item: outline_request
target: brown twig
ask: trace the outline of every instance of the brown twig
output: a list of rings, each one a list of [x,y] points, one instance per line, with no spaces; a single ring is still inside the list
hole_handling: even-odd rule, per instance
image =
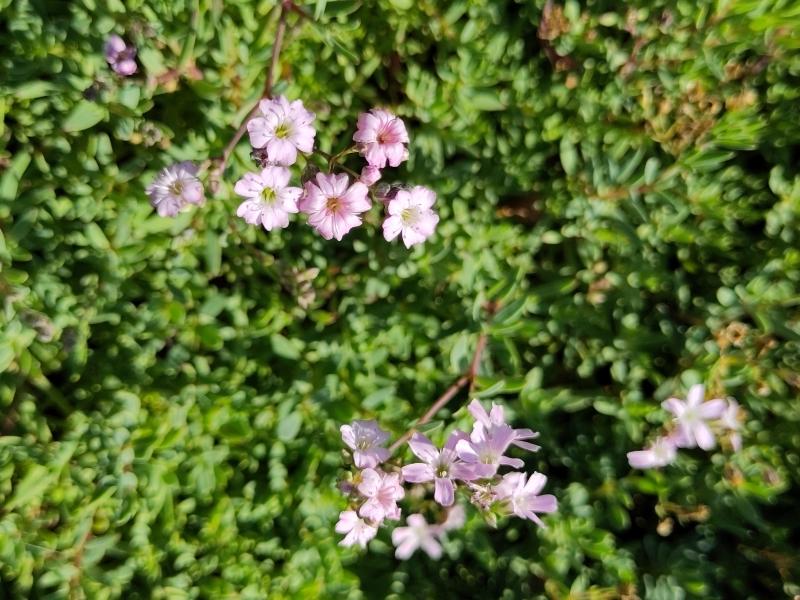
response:
[[[246,131],[248,122],[258,112],[261,101],[271,97],[279,62],[281,49],[287,25],[286,15],[289,10],[293,10],[294,2],[282,2],[275,38],[272,49],[271,59],[268,67],[267,74],[263,89],[259,99],[246,115],[231,139],[225,147],[221,157],[217,159],[217,164],[214,170],[218,178],[222,175],[233,152]]]
[[[469,385],[469,392],[473,390],[482,357],[488,342],[488,335],[483,331],[478,338],[473,356],[466,372],[459,377],[430,407],[418,420],[413,427],[406,431],[403,435],[390,445],[389,452],[393,453],[412,437],[418,427],[427,423],[454,397],[465,387]],[[499,303],[491,302],[485,307],[490,317],[494,315],[499,308]]]

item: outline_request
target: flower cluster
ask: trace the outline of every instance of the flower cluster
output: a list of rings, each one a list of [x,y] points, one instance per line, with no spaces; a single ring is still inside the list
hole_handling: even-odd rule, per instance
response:
[[[396,520],[400,518],[400,509],[396,502],[405,496],[399,473],[386,473],[377,467],[389,458],[389,451],[383,446],[389,437],[388,433],[382,430],[375,421],[365,421],[357,420],[349,425],[342,425],[341,432],[343,441],[352,451],[353,462],[357,468],[362,469],[353,480],[342,486],[343,491],[348,492],[355,509],[342,512],[335,529],[338,533],[347,534],[340,544],[347,547],[357,544],[363,547],[377,534],[378,529],[385,519]]]
[[[244,199],[235,213],[249,224],[261,226],[268,231],[288,227],[291,214],[304,213],[309,223],[324,239],[341,241],[350,231],[363,223],[363,217],[379,197],[385,207],[386,215],[382,226],[384,238],[389,242],[400,236],[407,248],[422,243],[434,233],[439,218],[434,209],[437,194],[423,186],[380,186],[386,193],[379,193],[376,185],[382,177],[382,168],[398,166],[407,159],[409,138],[403,121],[388,111],[375,109],[359,116],[352,147],[332,157],[315,149],[315,114],[308,110],[300,99],[291,101],[282,96],[260,101],[255,115],[245,124],[259,171],[247,173],[236,182],[233,191]],[[157,210],[160,216],[173,216],[195,201],[183,194],[170,192],[168,199],[162,191],[173,185],[175,170],[190,171],[184,162],[162,171],[148,189],[152,204],[157,207],[166,204],[167,208]],[[300,186],[292,186],[290,169],[300,156],[316,153],[328,160],[329,172],[317,172]],[[338,164],[336,160],[352,152],[358,152],[368,161],[359,175]],[[128,49],[119,37],[109,40],[108,61],[120,67]],[[336,168],[346,172],[335,173]],[[191,173],[194,178],[197,167]]]
[[[666,434],[655,439],[648,448],[627,453],[630,465],[635,468],[643,469],[667,466],[676,460],[678,448],[693,448],[698,447],[704,450],[712,450],[716,444],[716,435],[726,435],[732,448],[736,451],[741,450],[740,417],[740,407],[735,400],[714,399],[705,401],[705,388],[701,383],[691,386],[685,401],[675,398],[670,398],[661,405],[674,416],[671,430]]]
[[[472,504],[476,506],[490,524],[495,525],[498,517],[514,515],[545,527],[539,515],[556,511],[557,503],[555,496],[541,494],[547,479],[543,474],[534,471],[530,476],[517,470],[524,466],[523,461],[506,455],[513,445],[532,452],[540,449],[529,441],[539,436],[530,429],[515,429],[506,423],[503,408],[493,403],[489,412],[476,400],[469,405],[469,411],[475,420],[470,433],[457,430],[450,434],[443,447],[439,448],[425,435],[415,432],[407,444],[419,461],[404,465],[387,463],[391,454],[384,446],[390,436],[373,421],[357,421],[341,427],[343,441],[351,449],[353,462],[358,471],[339,487],[349,495],[351,508],[341,513],[335,531],[346,535],[340,544],[346,546],[357,544],[363,547],[373,538],[386,520],[399,520],[401,511],[396,502],[405,496],[404,484],[432,484],[435,502],[447,509],[445,519],[439,524],[429,524],[421,513],[408,516],[405,527],[396,527],[392,534],[397,558],[406,559],[420,547],[434,559],[441,555],[441,542],[446,532],[461,526],[465,518],[464,509],[456,503],[456,494],[460,488]],[[502,474],[498,473],[503,466],[514,470]]]

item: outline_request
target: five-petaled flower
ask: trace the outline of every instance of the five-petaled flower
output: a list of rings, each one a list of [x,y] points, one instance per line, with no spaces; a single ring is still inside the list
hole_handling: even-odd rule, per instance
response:
[[[706,451],[715,446],[715,438],[707,422],[721,417],[726,407],[726,402],[721,399],[715,399],[704,402],[704,385],[696,384],[690,388],[685,402],[675,398],[670,398],[663,402],[663,407],[674,415],[678,430],[677,446],[691,448],[698,446]]]
[[[416,432],[408,443],[413,453],[424,462],[403,466],[402,473],[405,481],[416,483],[435,481],[434,500],[444,506],[450,506],[454,503],[455,480],[470,481],[491,475],[491,467],[477,463],[469,464],[459,459],[455,449],[458,441],[465,438],[465,433],[453,432],[442,450],[437,449],[427,437]]]
[[[631,467],[641,469],[655,468],[666,466],[674,462],[677,454],[676,436],[667,436],[656,438],[649,448],[642,450],[633,451],[627,453],[628,460]]]
[[[357,130],[352,139],[359,145],[360,151],[370,165],[382,169],[388,165],[392,167],[397,167],[408,158],[408,151],[405,145],[410,141],[403,121],[392,113],[381,109],[373,109],[370,111],[359,115],[357,123]]]
[[[540,434],[529,429],[512,429],[506,422],[503,407],[493,402],[489,414],[478,400],[474,400],[468,405],[468,410],[475,420],[470,437],[471,440],[477,442],[494,437],[500,434],[505,435],[506,429],[511,429],[512,437],[511,445],[530,451],[538,451],[540,447],[524,440],[535,439]]]
[[[400,190],[387,202],[387,210],[388,216],[383,223],[383,232],[385,240],[390,241],[401,235],[404,244],[407,248],[423,242],[433,234],[439,219],[438,215],[431,209],[437,197],[433,191],[423,186],[415,186],[409,190]]]
[[[204,201],[204,192],[202,184],[197,177],[198,167],[190,161],[185,161],[168,166],[161,171],[146,189],[152,205],[156,210],[159,216],[175,216],[188,204],[202,205]]]
[[[501,430],[497,431],[491,436],[485,436],[478,440],[464,439],[459,440],[456,445],[456,452],[461,460],[469,464],[481,464],[487,467],[488,475],[494,475],[501,464],[517,469],[525,465],[522,460],[508,457],[504,455],[514,438],[514,430],[507,426]]]
[[[442,553],[442,548],[437,538],[441,530],[436,526],[429,525],[422,514],[411,514],[406,519],[407,527],[396,527],[392,533],[392,541],[396,548],[395,557],[406,561],[420,547],[433,559],[439,559]]]
[[[502,480],[494,489],[498,499],[505,502],[513,513],[522,518],[530,519],[541,527],[546,527],[536,513],[551,513],[557,510],[557,499],[551,494],[539,495],[547,480],[547,476],[535,471],[526,482],[526,473],[512,472],[505,475]]]
[[[382,447],[389,438],[388,432],[382,430],[374,420],[354,420],[351,424],[340,427],[343,442],[353,450],[353,459],[356,466],[361,469],[375,467],[389,458],[390,453],[388,449]]]
[[[258,106],[262,116],[252,118],[247,124],[251,144],[255,148],[266,148],[268,162],[288,166],[296,163],[298,150],[307,154],[312,151],[316,132],[312,124],[316,115],[306,109],[301,100],[288,101],[283,95],[272,99],[263,99]]]
[[[350,185],[348,176],[343,174],[339,175],[318,173],[314,180],[305,183],[305,193],[298,205],[301,211],[309,215],[308,222],[327,240],[334,238],[340,241],[351,229],[360,225],[362,221],[358,215],[370,209],[370,203],[367,196],[368,188],[362,183],[357,181]]]
[[[339,543],[341,546],[348,547],[356,544],[362,547],[366,547],[367,543],[377,535],[377,527],[368,523],[363,519],[359,517],[355,511],[349,510],[340,513],[340,517],[335,527],[335,532],[347,535]]]
[[[258,173],[247,173],[236,183],[234,189],[237,194],[247,199],[238,206],[237,215],[250,224],[261,225],[268,231],[277,228],[286,228],[289,224],[289,214],[298,212],[297,203],[302,193],[302,188],[289,186],[290,173],[287,168],[278,166],[267,166]]]
[[[359,508],[359,515],[375,522],[379,522],[386,518],[395,520],[400,518],[400,509],[396,502],[404,497],[404,490],[400,482],[400,476],[396,473],[383,473],[367,467],[361,474],[361,481],[358,486],[358,492],[368,500]]]

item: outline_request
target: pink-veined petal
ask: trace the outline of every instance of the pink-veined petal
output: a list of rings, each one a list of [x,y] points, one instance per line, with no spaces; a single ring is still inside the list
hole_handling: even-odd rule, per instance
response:
[[[451,506],[454,501],[454,497],[455,489],[452,480],[438,477],[435,480],[434,500],[443,506]]]

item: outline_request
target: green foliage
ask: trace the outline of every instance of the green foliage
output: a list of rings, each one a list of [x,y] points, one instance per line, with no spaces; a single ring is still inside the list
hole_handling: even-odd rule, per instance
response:
[[[171,220],[155,217],[142,189],[162,165],[217,156],[260,93],[278,16],[273,0],[0,0],[0,144],[0,587],[9,597],[174,598],[495,598],[776,598],[800,593],[796,499],[800,482],[800,236],[800,65],[797,4],[789,0],[547,2],[543,0],[317,0],[304,7],[318,24],[292,14],[276,90],[304,100],[318,115],[318,142],[325,151],[346,147],[359,110],[386,105],[406,119],[412,137],[411,159],[396,177],[435,188],[441,220],[437,236],[413,252],[381,239],[377,209],[341,244],[326,243],[301,223],[270,235],[229,219],[237,203],[231,185],[249,165],[247,142],[241,143],[217,196],[200,209]],[[544,472],[561,505],[544,531],[517,519],[492,530],[473,515],[437,564],[418,555],[399,565],[384,531],[366,555],[338,547],[333,525],[343,502],[334,484],[342,466],[338,425],[353,418],[375,418],[399,436],[464,369],[481,329],[491,335],[476,392],[506,404],[516,424],[540,430],[542,449],[527,465]],[[631,471],[624,455],[654,435],[666,417],[659,402],[698,381],[739,400],[747,412],[744,451],[682,452],[678,464],[661,472]],[[121,80],[105,64],[101,46],[111,31],[138,45],[140,74]],[[488,325],[483,305],[502,299],[501,313]],[[462,419],[463,394],[439,416]]]

